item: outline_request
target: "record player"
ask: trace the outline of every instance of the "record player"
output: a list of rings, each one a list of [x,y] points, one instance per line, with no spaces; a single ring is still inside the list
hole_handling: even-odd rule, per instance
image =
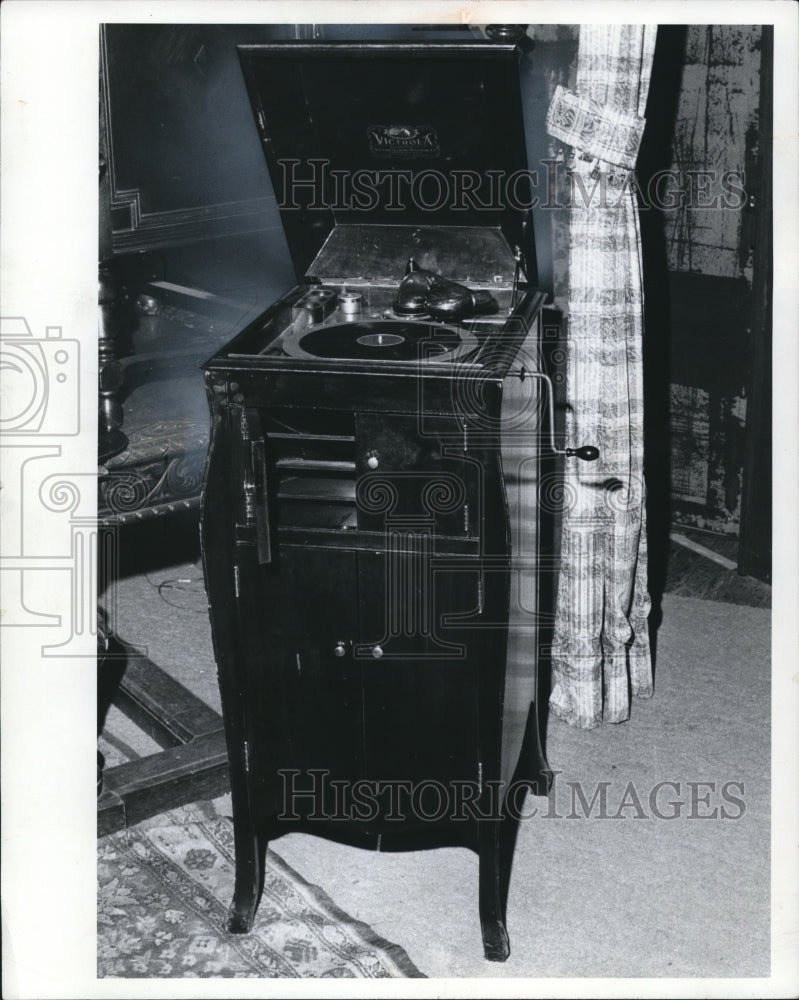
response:
[[[241,63],[299,282],[204,365],[213,426],[201,518],[204,564],[230,757],[236,848],[236,883],[229,924],[234,933],[249,930],[257,906],[266,840],[298,822],[319,835],[332,826],[373,842],[433,830],[474,846],[480,857],[479,909],[487,958],[507,958],[499,837],[526,788],[544,794],[549,775],[538,733],[536,694],[541,593],[538,577],[540,454],[552,448],[551,404],[539,358],[541,295],[536,280],[516,51],[512,44],[470,43],[282,43],[240,47]]]

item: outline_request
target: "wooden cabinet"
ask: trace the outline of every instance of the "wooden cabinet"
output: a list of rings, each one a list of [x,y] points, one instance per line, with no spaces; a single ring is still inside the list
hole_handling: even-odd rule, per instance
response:
[[[523,683],[506,684],[508,631],[524,615],[529,630],[537,625],[537,608],[510,607],[512,573],[535,573],[528,550],[524,563],[514,564],[514,535],[518,533],[520,467],[534,489],[538,427],[505,420],[503,402],[536,393],[532,378],[521,384],[516,358],[537,342],[541,296],[529,291],[515,314],[523,332],[509,335],[501,318],[478,336],[478,361],[455,364],[398,363],[360,371],[344,360],[305,367],[247,346],[255,332],[248,330],[206,365],[214,421],[203,506],[204,559],[231,761],[238,876],[231,928],[245,930],[253,918],[265,840],[301,819],[318,835],[335,825],[371,837],[438,827],[480,851],[486,953],[496,959],[508,954],[499,898],[499,838],[503,798],[514,774],[543,791],[547,770],[536,734],[536,634],[531,631]],[[520,434],[528,440],[517,468],[503,468],[503,433]],[[531,723],[534,735],[526,755],[521,754],[522,732]],[[496,357],[491,348],[501,336],[505,349]]]
[[[204,563],[229,750],[236,849],[236,881],[229,929],[247,931],[257,906],[266,840],[298,824],[318,836],[333,829],[371,841],[432,831],[480,852],[480,920],[487,958],[507,958],[499,844],[513,778],[543,792],[549,779],[537,729],[538,640],[541,626],[537,580],[539,435],[542,425],[539,370],[540,310],[529,212],[506,204],[460,214],[456,205],[431,212],[418,205],[398,223],[393,198],[368,213],[330,208],[286,186],[285,158],[327,156],[339,174],[362,165],[417,176],[430,166],[516,174],[526,169],[514,46],[473,44],[299,44],[243,47],[242,60],[259,130],[284,214],[299,282],[204,365],[213,423],[201,517]],[[467,113],[452,108],[453,93],[460,94]]]

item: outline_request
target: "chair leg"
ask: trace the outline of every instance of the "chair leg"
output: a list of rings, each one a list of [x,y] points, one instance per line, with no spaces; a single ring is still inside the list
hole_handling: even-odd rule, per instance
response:
[[[98,329],[98,373],[99,395],[98,424],[98,457],[101,464],[123,451],[129,443],[121,428],[123,421],[123,411],[119,396],[123,378],[121,367],[116,357],[116,331],[114,321],[114,312],[117,290],[113,277],[108,269],[101,266],[99,270],[99,295],[100,319]]]

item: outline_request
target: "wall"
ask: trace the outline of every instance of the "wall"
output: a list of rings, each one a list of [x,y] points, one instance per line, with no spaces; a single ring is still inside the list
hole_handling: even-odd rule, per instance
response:
[[[735,534],[739,531],[750,360],[751,289],[755,215],[747,199],[758,205],[757,146],[761,30],[758,26],[706,25],[662,29],[665,55],[680,65],[675,121],[669,149],[669,168],[680,175],[684,202],[663,212],[663,231],[668,279],[670,359],[669,409],[672,517],[679,523]]]
[[[750,25],[660,25],[647,114],[647,128],[639,159],[639,181],[645,194],[641,214],[646,302],[645,345],[648,474],[654,519],[732,534],[739,533],[747,448],[750,467],[754,437],[763,438],[762,428],[747,425],[747,404],[751,401],[755,364],[770,330],[752,323],[753,261],[761,201],[759,114],[762,28]],[[579,36],[578,26],[548,25],[528,28],[535,45],[532,57],[550,95],[557,83],[574,84]],[[552,249],[552,286],[555,304],[567,313],[568,211],[549,211],[544,221]],[[649,184],[666,170],[674,175],[651,196]],[[569,201],[566,184],[559,188],[558,200]]]
[[[758,110],[761,30],[758,26],[702,25],[686,28],[678,108],[672,143],[671,168],[681,170],[729,172],[742,176],[752,169]],[[744,276],[751,282],[751,249],[741,241],[746,218],[744,211],[685,206],[665,212],[669,267],[674,270],[733,278]],[[709,200],[721,193],[717,182],[713,182]]]

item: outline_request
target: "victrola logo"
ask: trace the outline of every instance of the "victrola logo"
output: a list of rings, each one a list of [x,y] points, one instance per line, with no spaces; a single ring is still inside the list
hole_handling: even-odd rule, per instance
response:
[[[368,126],[370,151],[375,155],[418,157],[437,157],[441,153],[436,131],[430,126],[380,125]]]

